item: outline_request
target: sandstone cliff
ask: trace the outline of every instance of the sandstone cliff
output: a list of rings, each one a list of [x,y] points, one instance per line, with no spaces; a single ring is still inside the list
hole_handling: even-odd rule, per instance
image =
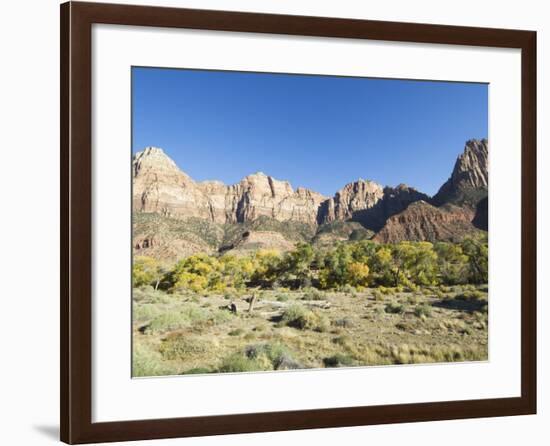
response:
[[[228,186],[218,181],[196,182],[178,168],[174,162],[159,148],[149,147],[133,156],[133,208],[135,212],[151,212],[178,219],[185,219],[193,217],[205,219],[220,224],[252,221],[262,216],[267,216],[279,221],[291,220],[316,225],[318,209],[321,202],[326,200],[325,196],[304,188],[293,189],[287,181],[279,181],[260,172],[243,178],[239,183]]]
[[[413,188],[401,184],[394,188],[382,186],[372,181],[360,180],[347,185],[336,193],[334,197],[322,203],[319,211],[318,220],[319,224],[350,220],[361,223],[367,229],[375,231],[379,230],[389,217],[403,211],[410,203],[420,200],[429,200],[428,196],[417,191]]]
[[[159,148],[149,147],[135,155],[133,161],[133,175],[134,249],[136,253],[173,260],[197,252],[248,251],[259,248],[290,250],[298,241],[307,241],[324,246],[329,246],[338,241],[372,239],[379,242],[392,243],[404,240],[458,240],[481,229],[487,231],[488,151],[487,140],[471,140],[466,143],[463,153],[458,157],[449,179],[432,199],[411,187],[401,184],[396,187],[384,187],[372,181],[360,179],[346,185],[329,198],[318,193],[301,187],[295,189],[286,181],[281,181],[261,172],[249,175],[233,185],[226,185],[218,181],[197,182],[184,172]]]

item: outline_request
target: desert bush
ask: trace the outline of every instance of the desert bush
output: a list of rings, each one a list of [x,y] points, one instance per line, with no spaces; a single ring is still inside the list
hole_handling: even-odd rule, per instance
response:
[[[317,301],[326,299],[323,293],[323,292],[315,288],[311,288],[306,289],[303,295],[303,299],[306,300],[312,300]]]
[[[352,366],[354,362],[352,357],[348,355],[340,353],[324,358],[323,361],[324,366],[328,368],[337,367],[343,367]]]
[[[332,339],[332,342],[338,345],[342,346],[346,346],[350,344],[351,342],[351,338],[347,335],[340,335],[342,336],[338,336]]]
[[[417,305],[414,310],[414,314],[418,317],[422,317],[422,316],[426,317],[430,317],[432,313],[432,308],[430,305],[424,304],[422,305]]]
[[[173,300],[172,296],[167,295],[164,291],[156,290],[151,286],[142,286],[137,288],[133,288],[132,293],[132,297],[134,302],[145,303],[168,303]]]
[[[232,313],[222,310],[205,308],[193,303],[187,303],[176,308],[168,308],[162,313],[152,319],[145,329],[145,333],[151,334],[164,333],[181,329],[207,323],[215,325],[222,324],[230,320],[234,317]]]
[[[235,353],[223,359],[219,368],[218,367],[218,371],[222,373],[231,373],[246,372],[270,370],[273,368],[270,362],[266,363],[255,359],[251,359],[245,356],[241,353]]]
[[[162,333],[180,329],[184,328],[190,325],[190,321],[187,315],[181,312],[175,311],[171,311],[169,312],[163,313],[154,318],[147,326],[145,329],[145,333],[152,334]]]
[[[352,297],[357,297],[357,292],[358,288],[349,284],[347,284],[342,287],[341,287],[340,291]],[[363,289],[365,287],[359,287],[359,289]]]
[[[284,293],[281,293],[276,296],[276,300],[279,302],[285,302],[289,300],[289,295]]]
[[[332,324],[337,327],[346,328],[350,328],[354,326],[355,325],[352,319],[348,317],[343,317],[345,318],[340,318],[333,321]]]
[[[288,326],[303,330],[308,329],[322,332],[327,330],[329,326],[329,321],[326,316],[314,311],[308,309],[298,304],[295,304],[288,307],[283,313],[281,321],[283,324]]]
[[[186,358],[191,355],[203,354],[209,351],[213,348],[212,342],[206,339],[200,337],[190,336],[187,334],[179,334],[166,338],[159,347],[159,351],[164,358],[169,360]]]
[[[162,362],[162,357],[160,353],[145,345],[138,343],[134,343],[132,354],[132,376],[137,377],[158,376],[174,374],[175,372],[174,368]]]
[[[398,303],[390,302],[385,306],[384,310],[386,313],[395,314],[402,314],[405,310],[404,306],[403,305]]]
[[[479,300],[486,299],[486,295],[480,291],[475,289],[469,289],[458,295],[455,298],[459,300],[463,300],[467,301],[472,300]]]
[[[371,293],[376,301],[383,301],[384,299],[384,295],[380,290],[376,289]]]
[[[304,367],[294,358],[294,356],[291,351],[286,347],[278,343],[264,343],[260,344],[250,345],[245,348],[245,356],[250,359],[257,360],[264,358],[264,363],[266,358],[275,370],[281,370],[296,369]]]
[[[232,330],[228,332],[228,335],[231,336],[239,336],[243,334],[244,332],[245,331],[241,328],[237,328],[237,329]]]
[[[212,373],[212,370],[206,367],[197,367],[188,370],[182,373],[183,374],[205,374]]]
[[[150,304],[138,304],[134,303],[132,310],[132,317],[133,321],[140,322],[148,321],[153,319],[158,316],[162,313],[162,309],[158,305]]]

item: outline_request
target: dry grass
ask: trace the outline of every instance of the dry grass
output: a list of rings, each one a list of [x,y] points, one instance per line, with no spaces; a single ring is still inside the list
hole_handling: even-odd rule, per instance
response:
[[[175,295],[141,290],[134,302],[134,347],[133,376],[284,370],[300,368],[315,368],[487,360],[487,291],[486,287],[457,286],[452,288],[417,289],[413,291],[391,288],[350,292],[321,292],[263,291],[252,313],[248,312],[247,294],[231,297],[237,308],[237,315],[227,311],[228,300],[222,294],[208,296],[188,294]]]

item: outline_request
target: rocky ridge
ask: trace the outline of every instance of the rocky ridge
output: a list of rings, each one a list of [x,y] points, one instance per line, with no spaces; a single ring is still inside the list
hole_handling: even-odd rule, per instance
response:
[[[197,182],[181,170],[160,148],[149,147],[133,156],[133,202],[134,220],[134,251],[153,256],[174,258],[194,252],[212,252],[230,250],[265,248],[287,250],[297,241],[310,241],[323,240],[323,244],[355,237],[372,238],[376,241],[391,243],[403,240],[459,240],[467,234],[487,229],[488,148],[487,140],[471,140],[466,143],[464,151],[457,159],[451,175],[433,198],[403,184],[393,187],[383,187],[375,182],[361,179],[346,185],[331,198],[302,187],[293,189],[289,182],[278,180],[261,172],[249,175],[234,185],[226,185],[218,181]],[[143,225],[144,215],[156,215],[157,225]]]

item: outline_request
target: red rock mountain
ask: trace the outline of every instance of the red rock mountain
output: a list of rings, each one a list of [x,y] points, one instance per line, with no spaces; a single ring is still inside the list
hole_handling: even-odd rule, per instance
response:
[[[134,249],[138,252],[159,257],[175,258],[198,251],[213,252],[231,249],[253,249],[264,247],[287,250],[297,241],[340,240],[355,237],[373,237],[375,241],[392,243],[403,240],[459,240],[469,233],[487,229],[488,148],[487,140],[469,140],[456,162],[450,177],[433,198],[403,184],[394,187],[384,187],[374,182],[361,179],[346,185],[329,198],[306,188],[293,189],[287,181],[282,181],[260,172],[250,175],[232,186],[216,181],[197,182],[184,172],[159,148],[149,147],[133,156]]]
[[[389,218],[382,229],[377,233],[374,239],[381,242],[390,243],[405,240],[420,240],[435,241],[440,240],[457,241],[472,233],[482,230],[488,231],[488,143],[486,139],[467,141],[464,151],[457,159],[450,178],[444,183],[432,200],[415,203],[397,215]]]

